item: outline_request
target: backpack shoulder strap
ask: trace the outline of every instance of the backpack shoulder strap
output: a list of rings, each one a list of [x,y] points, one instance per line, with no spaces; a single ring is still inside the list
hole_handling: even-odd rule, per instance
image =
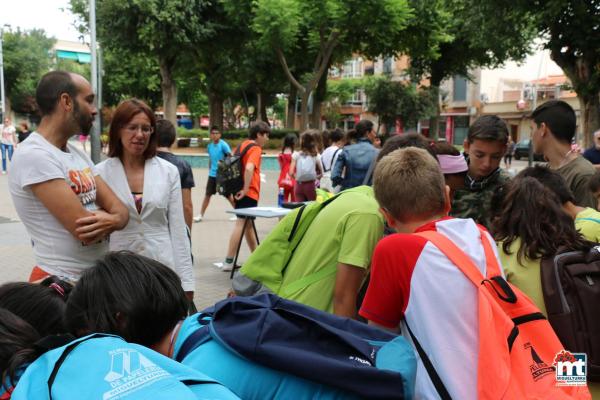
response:
[[[376,159],[373,159],[365,176],[363,180],[362,185],[368,185],[370,181],[374,171],[376,163]]]
[[[474,285],[479,286],[485,278],[469,256],[459,249],[458,246],[445,236],[435,231],[418,232],[416,235],[423,237],[431,242],[447,257],[472,281]],[[488,239],[484,232],[480,229],[481,239],[486,259],[486,274],[488,278],[495,276],[500,275],[500,269],[495,255],[492,249]]]
[[[451,400],[451,397],[448,391],[428,356],[413,333],[405,319],[403,322],[407,329],[418,353],[421,360],[438,394],[442,400]]]
[[[335,162],[337,154],[341,151],[341,148],[337,148],[333,155],[328,169],[323,168],[326,170],[323,172],[328,172],[332,170],[333,164]]]
[[[241,149],[241,143],[238,147],[236,151],[239,155],[240,158],[243,158],[249,150],[251,148],[257,146],[255,143],[249,143],[239,154],[239,150]]]

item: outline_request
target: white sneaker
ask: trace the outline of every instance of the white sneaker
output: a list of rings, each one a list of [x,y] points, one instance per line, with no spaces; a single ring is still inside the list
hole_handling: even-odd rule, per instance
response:
[[[203,215],[199,214],[193,218],[193,221],[196,222],[201,222],[203,219]]]
[[[235,221],[237,220],[237,216],[235,215],[234,215],[228,219],[230,220],[228,221]]]
[[[227,272],[228,272],[232,271],[233,267],[233,262],[230,263],[224,262],[222,264],[222,271]]]

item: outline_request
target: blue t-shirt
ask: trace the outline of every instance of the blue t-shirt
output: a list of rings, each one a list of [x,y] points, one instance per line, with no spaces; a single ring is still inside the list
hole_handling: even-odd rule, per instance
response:
[[[52,387],[53,399],[70,399],[139,400],[143,399],[166,400],[240,400],[231,391],[214,380],[195,370],[185,366],[150,349],[139,345],[128,343],[116,336],[105,336],[84,341],[70,353],[60,368]],[[48,380],[55,365],[68,345],[47,352],[27,367],[17,384],[12,396],[12,400],[48,399]]]
[[[239,397],[245,400],[257,400],[280,399],[309,400],[313,399],[330,400],[357,400],[356,396],[338,389],[304,379],[300,377],[266,367],[239,356],[214,340],[208,340],[186,356],[181,363],[211,377],[221,383]],[[192,333],[201,328],[197,314],[187,318],[181,326],[174,348],[173,358],[179,352],[183,343]]]
[[[217,167],[218,161],[224,159],[226,155],[231,153],[230,147],[225,141],[221,139],[217,144],[211,141],[208,145],[207,149],[210,159],[210,164],[209,177],[216,177],[217,171]]]

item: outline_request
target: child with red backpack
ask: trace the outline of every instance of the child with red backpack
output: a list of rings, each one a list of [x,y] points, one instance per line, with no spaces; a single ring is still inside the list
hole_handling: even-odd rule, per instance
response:
[[[380,160],[374,172],[374,192],[389,226],[399,233],[381,239],[373,255],[370,283],[360,313],[369,323],[394,331],[399,331],[411,341],[418,357],[415,398],[468,399],[541,399],[591,398],[586,386],[557,386],[554,358],[564,349],[544,316],[528,298],[504,280],[494,242],[487,231],[470,219],[454,219],[447,216],[450,206],[449,191],[437,161],[423,149],[407,148],[394,151]]]

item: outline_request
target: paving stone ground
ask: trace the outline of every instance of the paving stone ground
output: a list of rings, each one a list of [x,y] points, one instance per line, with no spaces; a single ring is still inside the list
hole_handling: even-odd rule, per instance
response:
[[[199,309],[209,306],[224,298],[230,287],[229,273],[223,272],[211,264],[223,261],[234,222],[228,220],[232,215],[225,212],[231,208],[228,202],[222,196],[213,196],[204,220],[192,226],[192,247],[196,280],[195,303]],[[29,237],[14,208],[8,189],[8,175],[0,175],[0,284],[5,282],[26,280],[35,263]],[[265,171],[266,183],[261,184],[261,198],[259,206],[272,206],[277,204],[277,171]],[[208,174],[208,169],[193,169],[196,186],[192,191],[195,214],[199,211],[204,192]],[[277,219],[264,219],[258,218],[256,224],[259,238],[264,238],[276,223]],[[240,254],[240,260],[244,260],[250,253],[244,241]]]

